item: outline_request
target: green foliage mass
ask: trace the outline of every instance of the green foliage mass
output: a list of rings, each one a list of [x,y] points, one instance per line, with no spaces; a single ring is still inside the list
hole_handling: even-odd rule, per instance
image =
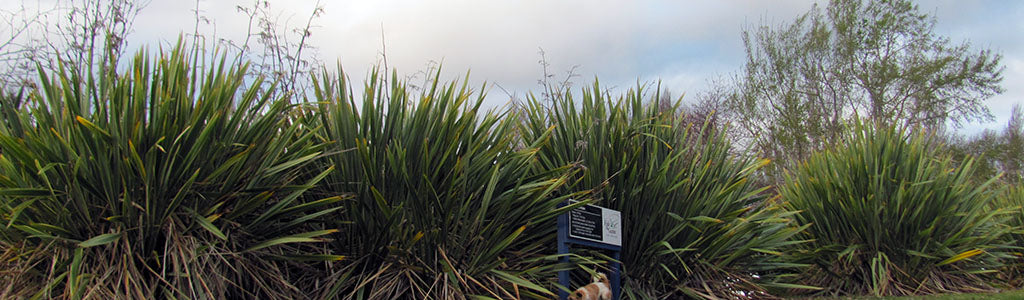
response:
[[[947,142],[947,147],[957,161],[962,161],[973,158],[977,167],[976,178],[981,181],[994,176],[1001,176],[1001,181],[1010,184],[1021,184],[1024,180],[1024,107],[1018,104],[1013,107],[1011,116],[1006,126],[1002,131],[986,130],[976,135],[967,137],[952,135]]]
[[[1013,259],[1008,260],[1005,268],[1001,274],[1010,286],[1019,287],[1024,281],[1024,254],[1022,250],[1024,247],[1024,186],[1020,185],[1015,185],[1005,189],[999,200],[993,205],[994,209],[1003,209],[1009,211],[1006,223],[1014,229],[1008,236],[1014,243]]]
[[[546,167],[539,164],[538,147],[548,141],[547,134],[521,140],[515,133],[516,115],[508,111],[481,111],[484,95],[457,83],[443,84],[435,77],[422,93],[415,93],[396,77],[373,72],[363,88],[361,101],[357,101],[342,74],[336,81],[326,76],[315,83],[317,106],[308,125],[329,144],[327,159],[321,162],[335,169],[315,191],[329,195],[354,192],[355,197],[328,223],[340,230],[333,247],[350,258],[338,270],[326,297],[388,299],[401,296],[427,299],[472,295],[496,298],[548,298],[554,295],[544,282],[557,266],[547,250],[554,245],[554,217],[567,210],[556,207],[573,195],[555,193],[575,171],[563,166]]]
[[[6,123],[0,130],[0,213],[3,223],[0,236],[6,245],[43,252],[41,260],[20,271],[33,275],[14,288],[41,297],[156,298],[293,297],[302,293],[289,282],[291,272],[287,257],[306,254],[289,243],[314,240],[333,231],[309,229],[289,220],[330,203],[303,203],[300,196],[322,178],[302,167],[321,154],[324,145],[313,142],[312,135],[288,117],[294,107],[286,99],[258,89],[261,80],[245,82],[245,65],[229,65],[222,60],[209,68],[199,69],[180,46],[151,60],[140,52],[123,73],[90,74],[62,68],[54,73],[40,72],[40,89],[29,94],[24,106],[3,105]]]
[[[858,126],[835,138],[843,144],[812,155],[788,176],[780,195],[757,181],[770,161],[734,152],[725,128],[696,124],[681,111],[679,104],[660,101],[660,91],[639,87],[615,98],[595,83],[578,94],[550,89],[546,101],[532,97],[520,106],[483,110],[484,95],[459,82],[443,83],[436,73],[421,90],[375,70],[356,94],[342,71],[315,78],[308,102],[295,103],[273,84],[245,75],[248,64],[234,65],[223,59],[206,62],[187,54],[201,52],[181,45],[151,58],[143,51],[120,73],[109,67],[101,75],[68,68],[40,71],[38,89],[0,99],[0,283],[0,298],[335,299],[464,299],[551,298],[561,289],[555,278],[558,270],[594,270],[611,258],[594,250],[570,254],[573,264],[562,264],[555,250],[555,218],[572,207],[558,207],[570,198],[622,211],[624,234],[622,258],[626,298],[763,298],[811,291],[840,295],[895,295],[989,290],[996,284],[1015,281],[1019,257],[1010,252],[1021,241],[1020,187],[1014,188],[1005,201],[994,201],[993,179],[972,182],[973,160],[955,166],[931,139],[886,125]]]
[[[524,106],[520,132],[526,141],[550,135],[550,142],[540,145],[538,158],[545,169],[570,164],[581,170],[565,188],[567,192],[592,191],[590,197],[599,204],[623,212],[623,259],[625,279],[624,296],[635,299],[688,297],[701,298],[764,297],[769,287],[792,287],[778,271],[791,265],[784,263],[779,248],[796,242],[790,238],[800,230],[791,222],[790,215],[766,199],[765,187],[754,186],[749,178],[768,161],[737,157],[729,153],[730,145],[720,132],[705,134],[710,128],[691,127],[681,116],[678,104],[657,105],[658,94],[648,97],[642,87],[630,91],[623,97],[615,98],[605,93],[596,82],[591,88],[583,90],[578,100],[569,92],[550,91],[550,104],[533,98]]]
[[[833,0],[823,9],[816,6],[790,23],[779,26],[763,25],[742,34],[747,56],[744,68],[730,85],[732,91],[722,97],[742,136],[760,153],[778,162],[774,175],[781,175],[781,168],[791,168],[814,152],[838,142],[846,129],[843,124],[860,117],[868,118],[877,123],[906,129],[920,127],[935,131],[951,124],[992,119],[984,100],[1003,91],[999,84],[1002,80],[1001,56],[989,50],[974,51],[967,42],[955,43],[935,33],[935,19],[922,11],[911,0]]]
[[[814,155],[787,177],[780,194],[790,210],[801,212],[795,216],[798,223],[809,227],[799,235],[809,241],[791,249],[801,262],[812,265],[804,273],[804,282],[825,288],[825,293],[840,295],[906,295],[987,290],[993,274],[1008,257],[1008,244],[1002,237],[1012,229],[1000,222],[1007,210],[990,207],[997,193],[990,186],[994,178],[981,185],[970,181],[974,168],[970,161],[958,167],[953,166],[948,156],[941,154],[927,137],[894,129],[857,126],[844,138],[844,144]]]

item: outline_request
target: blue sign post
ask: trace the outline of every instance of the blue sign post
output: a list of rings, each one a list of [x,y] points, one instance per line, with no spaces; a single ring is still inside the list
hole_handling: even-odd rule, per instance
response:
[[[612,251],[611,273],[609,277],[613,300],[618,300],[620,291],[620,270],[622,227],[620,212],[592,205],[586,205],[574,209],[558,217],[557,222],[558,229],[557,242],[557,250],[563,263],[569,263],[569,254],[571,244],[607,250]],[[563,270],[558,273],[559,283],[567,288],[571,289],[570,284],[569,270]],[[564,300],[568,299],[568,292],[559,289],[559,299]],[[563,203],[561,207],[569,205],[569,203]]]

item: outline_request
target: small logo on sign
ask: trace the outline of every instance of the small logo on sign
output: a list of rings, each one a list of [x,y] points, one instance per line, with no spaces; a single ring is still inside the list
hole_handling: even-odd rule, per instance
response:
[[[619,226],[618,221],[614,220],[608,220],[606,219],[604,223],[605,228],[608,232],[609,234],[614,236],[618,234],[617,229]]]

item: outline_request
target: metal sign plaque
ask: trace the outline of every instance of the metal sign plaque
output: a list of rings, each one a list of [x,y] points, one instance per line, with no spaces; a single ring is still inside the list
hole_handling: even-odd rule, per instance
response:
[[[596,242],[616,246],[621,246],[622,235],[621,222],[621,212],[593,205],[586,205],[571,210],[568,214],[568,236],[574,238]]]
[[[575,245],[606,250],[611,250],[612,259],[609,263],[611,273],[609,277],[612,296],[612,300],[618,300],[620,291],[621,279],[620,265],[621,253],[622,229],[621,212],[593,205],[586,205],[571,210],[558,216],[557,245],[561,263],[569,264],[570,244]],[[559,285],[567,288],[571,285],[569,270],[560,270],[558,274]],[[558,299],[568,300],[568,290],[560,289],[558,293]],[[578,201],[570,200],[559,205],[570,205]]]

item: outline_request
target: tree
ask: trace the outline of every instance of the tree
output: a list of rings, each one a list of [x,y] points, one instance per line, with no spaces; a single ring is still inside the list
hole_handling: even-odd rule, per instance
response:
[[[790,23],[777,27],[765,25],[742,34],[747,56],[746,67],[729,83],[730,91],[722,100],[734,116],[742,137],[757,151],[786,165],[799,160],[837,140],[851,118],[867,118],[878,125],[899,127],[905,129],[920,126],[929,130],[941,130],[947,123],[958,126],[966,122],[992,119],[984,100],[1001,92],[1001,56],[989,50],[973,51],[967,41],[956,44],[934,33],[935,19],[921,11],[910,0],[832,0],[824,10],[816,6]]]
[[[12,9],[0,9],[0,16],[6,24],[7,28],[0,27],[0,36],[6,36],[0,44],[0,93],[4,93],[14,100],[20,98],[11,96],[36,87],[37,67],[41,66],[47,70],[56,70],[59,62],[65,67],[82,74],[91,74],[97,78],[114,70],[118,65],[118,59],[123,56],[127,42],[126,38],[131,33],[135,17],[147,4],[147,0],[68,0],[55,2],[51,8],[38,3],[31,5],[24,2]],[[88,77],[83,80],[90,85],[102,84]],[[93,94],[92,98],[101,99],[105,95]],[[17,101],[0,105],[18,105]]]
[[[0,93],[15,94],[21,89],[32,86],[32,75],[35,69],[31,59],[43,46],[39,43],[34,43],[30,37],[37,26],[39,17],[47,12],[40,9],[33,9],[24,3],[17,7],[5,10],[0,8],[0,37],[4,37],[0,42],[0,88]],[[1,97],[7,99],[21,97]]]
[[[147,7],[151,0],[60,0],[49,7],[24,3],[7,9],[0,8],[0,54],[0,91],[12,96],[23,89],[32,90],[37,76],[37,65],[47,70],[55,70],[59,61],[76,72],[98,76],[115,70],[128,47],[136,16]],[[292,17],[273,7],[265,0],[251,0],[251,5],[237,5],[235,10],[248,18],[246,38],[240,41],[219,38],[216,34],[216,21],[203,14],[199,1],[195,1],[195,26],[190,33],[183,24],[182,34],[191,38],[194,51],[205,51],[192,56],[200,66],[207,62],[202,59],[213,62],[216,55],[234,55],[237,63],[247,60],[252,62],[249,76],[253,78],[261,76],[271,79],[265,84],[265,88],[276,82],[280,91],[301,95],[312,85],[308,75],[322,66],[310,41],[317,25],[313,22],[323,14],[325,7],[318,2],[301,25],[295,27],[290,22]],[[214,51],[206,54],[207,40]],[[212,25],[212,31],[200,25]]]
[[[237,5],[236,10],[248,17],[248,22],[246,39],[240,42],[225,40],[219,42],[237,51],[237,60],[250,59],[254,62],[252,75],[274,79],[267,84],[279,84],[282,90],[302,95],[312,86],[308,76],[323,66],[314,53],[308,53],[318,50],[309,42],[316,26],[313,22],[325,13],[325,7],[318,0],[303,25],[291,28],[290,17],[282,21],[280,12],[271,7],[270,2],[266,0],[254,0],[250,6]],[[252,38],[257,39],[252,44]]]
[[[948,149],[958,161],[965,161],[970,157],[974,157],[977,168],[976,179],[980,180],[1001,174],[1004,182],[1012,184],[1020,184],[1024,179],[1024,108],[1020,105],[1013,105],[1012,114],[1005,128],[1000,132],[990,129],[969,137],[959,136],[950,136],[947,141]]]

